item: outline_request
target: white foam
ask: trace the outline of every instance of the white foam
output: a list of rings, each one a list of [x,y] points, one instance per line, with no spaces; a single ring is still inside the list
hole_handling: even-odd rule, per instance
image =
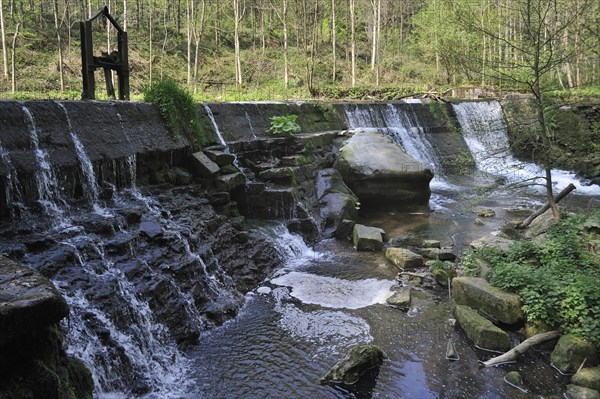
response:
[[[389,280],[368,279],[352,281],[331,277],[319,276],[312,274],[300,272],[292,272],[273,279],[271,282],[277,285],[291,287],[291,296],[296,298],[307,304],[316,304],[324,307],[333,308],[360,309],[375,304],[383,304],[388,297],[392,294],[390,290],[396,282]]]

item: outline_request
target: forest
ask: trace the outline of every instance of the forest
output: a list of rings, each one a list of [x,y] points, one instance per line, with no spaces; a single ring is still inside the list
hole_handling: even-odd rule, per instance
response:
[[[600,83],[600,1],[596,0],[104,0],[0,0],[1,49],[0,80],[0,98],[81,98],[81,66],[79,22],[94,16],[105,6],[129,35],[129,45],[132,99],[141,98],[140,94],[155,82],[168,78],[187,88],[199,100],[274,100],[316,97],[339,98],[394,98],[404,94],[434,90],[440,92],[459,86],[483,86],[515,90],[562,90],[576,88],[595,91]],[[116,50],[116,30],[99,17],[94,23],[95,54]],[[98,97],[102,99],[102,85],[98,85]]]

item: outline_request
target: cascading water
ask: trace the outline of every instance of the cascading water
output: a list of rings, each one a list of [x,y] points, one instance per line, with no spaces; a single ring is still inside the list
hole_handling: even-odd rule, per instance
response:
[[[344,110],[349,127],[353,129],[375,129],[383,132],[390,137],[406,151],[406,153],[430,168],[434,173],[434,178],[430,184],[432,188],[449,190],[456,188],[447,181],[441,161],[436,151],[427,138],[428,132],[419,122],[415,113],[411,108],[398,104],[390,103],[386,106],[354,105],[345,105]]]
[[[103,212],[98,202],[98,187],[92,163],[83,145],[74,130],[66,107],[61,102],[57,102],[58,107],[63,111],[68,125],[69,133],[75,148],[76,154],[80,164],[83,175],[85,179],[85,185],[86,189],[84,193],[92,206],[96,212],[101,213]]]
[[[541,167],[535,164],[518,160],[511,154],[508,138],[506,125],[502,108],[498,101],[481,101],[477,102],[463,102],[452,105],[460,125],[464,133],[464,137],[479,170],[486,173],[505,177],[509,183],[520,184],[530,184],[534,183],[539,186],[545,184],[543,177],[545,173]],[[576,193],[590,195],[600,195],[600,188],[596,185],[588,185],[573,173],[562,170],[552,170],[552,177],[556,189],[562,189],[572,182],[577,188]]]
[[[0,160],[5,166],[7,170],[7,173],[5,185],[5,202],[9,209],[11,216],[15,217],[15,207],[23,207],[23,200],[20,188],[20,184],[18,179],[17,172],[12,163],[9,152],[0,144]]]
[[[66,202],[59,193],[59,185],[51,166],[49,159],[48,152],[40,147],[38,133],[33,115],[26,106],[22,105],[21,108],[25,116],[25,122],[28,128],[30,139],[35,155],[38,168],[35,173],[36,187],[37,188],[38,200],[48,215],[56,217],[60,216],[63,212],[67,205]]]
[[[228,146],[217,124],[213,114],[208,104],[203,104],[205,110],[213,127],[214,131],[218,138],[221,144],[228,150]]]

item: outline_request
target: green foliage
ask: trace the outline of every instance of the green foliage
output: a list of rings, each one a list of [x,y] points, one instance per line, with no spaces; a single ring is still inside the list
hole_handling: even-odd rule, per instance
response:
[[[565,216],[561,221],[550,228],[542,242],[518,241],[504,253],[496,249],[486,247],[476,250],[473,254],[487,261],[492,265],[493,271],[490,282],[499,288],[518,293],[521,297],[524,311],[529,321],[540,321],[554,327],[560,327],[566,332],[581,336],[600,346],[600,290],[597,285],[600,280],[600,254],[596,243],[600,237],[600,232],[594,227],[600,215],[600,210],[587,215]]]
[[[477,257],[475,253],[471,250],[470,250],[465,253],[461,259],[460,265],[463,270],[465,276],[470,277],[475,277],[479,276],[480,268],[477,261]]]
[[[301,128],[297,121],[298,115],[287,115],[285,116],[279,116],[271,117],[271,125],[267,132],[272,135],[281,136],[292,136],[292,135],[300,132]]]
[[[175,80],[167,79],[153,85],[144,92],[144,101],[152,103],[157,107],[169,130],[174,137],[179,137],[183,135],[200,146],[206,143],[206,139],[203,133],[195,103],[190,93],[176,84]]]

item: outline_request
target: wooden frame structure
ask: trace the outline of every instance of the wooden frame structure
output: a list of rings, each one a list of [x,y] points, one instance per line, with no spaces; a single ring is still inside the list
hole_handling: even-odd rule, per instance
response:
[[[106,82],[106,89],[109,97],[115,98],[115,93],[113,84],[111,71],[116,71],[118,80],[118,86],[119,100],[129,100],[129,74],[128,51],[128,38],[127,34],[109,13],[108,7],[105,6],[100,12],[93,17],[80,23],[82,66],[83,88],[82,99],[95,99],[95,82],[94,73],[96,69],[103,68]],[[104,53],[99,57],[93,55],[92,22],[100,16],[107,19],[114,26],[118,33],[117,37],[118,45],[117,51],[113,51],[109,53]]]

